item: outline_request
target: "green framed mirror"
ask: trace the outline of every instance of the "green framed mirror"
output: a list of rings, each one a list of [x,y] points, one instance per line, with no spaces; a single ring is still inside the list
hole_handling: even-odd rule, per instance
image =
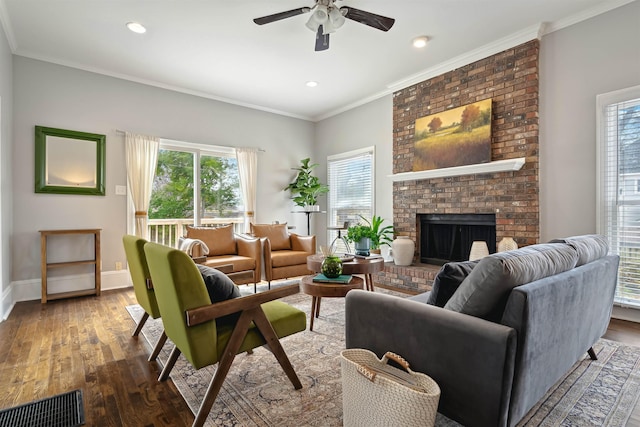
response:
[[[106,136],[97,134],[45,127],[35,126],[35,193],[91,195],[105,195],[105,148]]]

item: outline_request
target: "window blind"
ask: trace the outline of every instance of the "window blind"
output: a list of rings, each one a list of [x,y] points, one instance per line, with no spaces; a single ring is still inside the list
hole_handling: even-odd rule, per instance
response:
[[[635,90],[598,97],[600,113],[599,122],[600,164],[600,232],[608,237],[611,245],[611,252],[620,255],[620,264],[615,299],[616,303],[625,306],[640,308],[640,194],[638,190],[640,186],[640,98]]]
[[[330,190],[328,194],[328,226],[340,226],[347,222],[354,224],[361,222],[360,215],[368,219],[372,217],[374,210],[374,147],[362,149],[327,157],[328,171],[328,183]],[[347,249],[339,238],[334,245],[335,253],[344,253]],[[329,245],[338,236],[338,230],[328,230],[327,241]],[[342,231],[342,236],[346,235],[346,231]]]

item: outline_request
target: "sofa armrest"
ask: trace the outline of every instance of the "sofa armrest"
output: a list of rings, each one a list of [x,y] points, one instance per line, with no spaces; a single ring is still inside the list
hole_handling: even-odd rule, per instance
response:
[[[346,348],[368,348],[380,357],[387,351],[395,352],[405,358],[410,364],[412,370],[425,373],[434,379],[442,389],[439,412],[467,426],[506,425],[513,376],[516,345],[516,333],[512,328],[434,306],[389,295],[356,290],[348,293],[346,299]]]
[[[261,247],[259,238],[252,237],[240,234],[235,234],[237,249],[237,254],[241,256],[258,259],[261,253]]]
[[[316,235],[308,236],[302,236],[295,234],[290,234],[290,237],[292,246],[292,250],[297,251],[303,251],[312,254],[316,253]]]
[[[265,278],[267,281],[271,281],[273,276],[273,271],[271,259],[271,245],[269,239],[264,237],[260,238],[259,237],[264,263]]]

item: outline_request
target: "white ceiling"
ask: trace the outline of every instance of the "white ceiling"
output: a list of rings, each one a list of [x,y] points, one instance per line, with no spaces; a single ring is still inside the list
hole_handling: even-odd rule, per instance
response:
[[[419,81],[534,38],[540,34],[558,29],[622,5],[633,0],[337,0],[338,6],[349,6],[397,19],[395,25],[386,33],[349,20],[331,38],[329,51],[314,52],[315,34],[304,26],[309,15],[305,14],[261,26],[254,24],[253,18],[315,4],[312,0],[0,0],[0,17],[12,50],[17,55],[43,60],[309,120],[319,120]],[[138,21],[147,27],[145,35],[132,34],[124,25],[130,21]],[[431,40],[426,48],[418,50],[411,46],[411,39],[426,34]],[[310,79],[320,84],[315,89],[304,86]]]

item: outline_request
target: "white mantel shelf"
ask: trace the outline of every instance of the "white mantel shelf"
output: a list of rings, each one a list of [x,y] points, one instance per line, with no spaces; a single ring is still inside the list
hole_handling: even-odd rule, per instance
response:
[[[412,172],[407,172],[390,175],[387,176],[393,180],[391,181],[397,182],[413,180],[420,180],[436,178],[458,176],[483,173],[487,173],[511,171],[515,171],[520,170],[525,163],[525,157],[520,158],[502,160],[485,163],[454,167]]]

